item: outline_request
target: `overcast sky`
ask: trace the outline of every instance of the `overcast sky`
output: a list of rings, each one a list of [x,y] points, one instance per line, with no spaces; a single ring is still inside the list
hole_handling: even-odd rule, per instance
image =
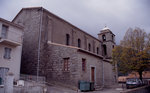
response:
[[[116,36],[116,41],[118,45],[120,41],[123,37],[126,31],[129,27],[136,28],[134,27],[139,27],[147,32],[150,32],[150,0],[0,0],[0,17],[8,20],[11,21],[22,8],[29,7],[36,7],[41,6],[45,8],[56,15],[62,18],[81,29],[87,32],[96,37],[100,30],[106,25],[110,28],[110,29]]]

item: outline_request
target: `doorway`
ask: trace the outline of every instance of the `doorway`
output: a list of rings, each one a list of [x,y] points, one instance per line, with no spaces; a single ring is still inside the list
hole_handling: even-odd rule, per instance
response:
[[[1,81],[0,79],[0,85],[4,85],[5,81],[5,77],[9,70],[9,68],[1,67],[0,68],[0,77]]]

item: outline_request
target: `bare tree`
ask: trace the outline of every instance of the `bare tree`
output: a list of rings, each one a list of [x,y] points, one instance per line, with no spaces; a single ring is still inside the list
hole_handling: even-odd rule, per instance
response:
[[[120,71],[125,73],[133,71],[137,71],[138,72],[140,76],[139,78],[142,80],[142,73],[145,69],[149,67],[150,60],[149,62],[150,54],[150,34],[146,35],[148,34],[143,30],[139,28],[134,28],[136,29],[129,28],[126,33],[123,39],[120,44],[120,46],[121,48],[116,47],[113,51],[113,62],[118,62],[118,67]],[[118,53],[119,52],[121,53]],[[117,55],[118,54],[120,55]]]

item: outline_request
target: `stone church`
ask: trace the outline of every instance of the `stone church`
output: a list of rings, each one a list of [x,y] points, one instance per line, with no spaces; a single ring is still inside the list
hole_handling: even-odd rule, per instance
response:
[[[112,49],[114,48],[115,44],[115,36],[110,29],[106,27],[100,31],[99,35],[98,33],[98,38],[96,38],[75,26],[61,18],[53,14],[47,10],[41,7],[33,7],[31,8],[23,8],[16,16],[13,20],[12,22],[13,22],[20,25],[24,27],[23,48],[21,68],[21,73],[34,75],[45,76],[47,82],[52,83],[62,84],[65,86],[78,87],[78,82],[81,80],[85,81],[94,82],[95,86],[108,86],[114,84],[116,79],[117,74],[113,71],[113,67],[110,62],[111,62]]]

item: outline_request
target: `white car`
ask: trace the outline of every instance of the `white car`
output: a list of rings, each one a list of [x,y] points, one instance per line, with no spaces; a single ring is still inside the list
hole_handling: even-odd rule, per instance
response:
[[[141,80],[137,78],[134,78],[130,79],[130,78],[126,80],[126,87],[127,89],[131,88],[135,88],[141,86],[142,85],[142,81]]]

